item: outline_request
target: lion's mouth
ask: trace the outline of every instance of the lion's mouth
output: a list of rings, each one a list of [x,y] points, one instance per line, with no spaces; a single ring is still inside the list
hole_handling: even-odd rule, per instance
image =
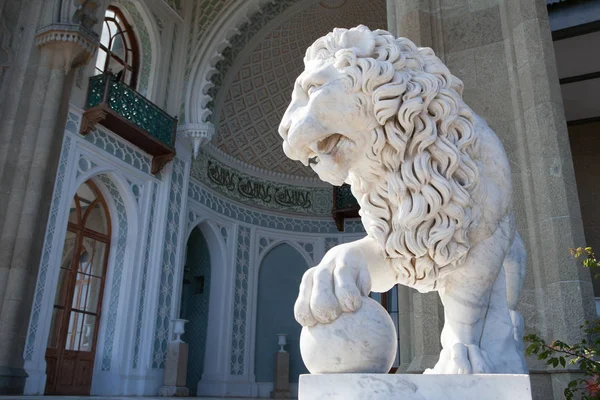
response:
[[[317,153],[324,154],[328,155],[332,153],[335,149],[341,142],[344,136],[340,134],[334,134],[325,138],[318,142],[316,146],[317,148]]]
[[[337,133],[328,136],[310,146],[312,153],[308,160],[308,165],[314,164],[318,164],[320,160],[319,157],[321,155],[331,155],[348,139],[343,135]]]

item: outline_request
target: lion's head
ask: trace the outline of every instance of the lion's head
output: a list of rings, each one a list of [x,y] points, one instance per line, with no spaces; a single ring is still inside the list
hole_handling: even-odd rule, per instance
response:
[[[473,115],[462,99],[462,82],[453,76],[430,48],[418,48],[408,38],[397,39],[387,32],[360,26],[349,30],[339,28],[319,39],[308,49],[304,60],[305,70],[296,80],[291,102],[280,124],[279,132],[284,140],[283,147],[287,156],[311,166],[321,179],[336,185],[348,182],[361,206],[361,216],[367,232],[381,243],[388,256],[400,260],[402,280],[407,284],[422,289],[430,289],[444,272],[451,270],[466,254],[469,248],[468,231],[471,224],[471,194],[478,181],[478,169],[474,159],[477,153],[477,134],[473,126]]]

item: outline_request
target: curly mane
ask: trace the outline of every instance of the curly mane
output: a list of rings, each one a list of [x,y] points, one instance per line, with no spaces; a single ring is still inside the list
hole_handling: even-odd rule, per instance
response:
[[[462,82],[452,74],[430,48],[419,48],[407,38],[396,38],[386,31],[378,30],[372,32],[363,25],[350,30],[338,29],[316,41],[306,52],[305,62],[317,59],[331,59],[335,67],[343,73],[348,92],[361,92],[370,96],[374,107],[372,111],[380,125],[370,133],[372,148],[368,155],[372,165],[368,171],[351,171],[348,180],[361,207],[361,216],[367,232],[379,241],[389,257],[397,260],[395,264],[402,282],[423,291],[433,290],[438,279],[458,266],[470,248],[468,234],[470,226],[474,223],[471,208],[471,198],[479,180],[479,170],[474,160],[478,152],[478,133],[474,127],[474,115],[462,98]]]

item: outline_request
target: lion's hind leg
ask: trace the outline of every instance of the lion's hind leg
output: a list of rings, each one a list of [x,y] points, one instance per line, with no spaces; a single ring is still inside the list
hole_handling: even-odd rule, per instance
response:
[[[506,277],[506,294],[509,311],[514,330],[514,337],[520,346],[523,351],[524,320],[517,310],[518,302],[525,276],[526,266],[526,250],[522,239],[518,232],[515,235],[513,242],[503,264]]]
[[[498,293],[493,293],[493,289],[500,273],[504,283],[504,277],[501,273],[503,261],[510,245],[510,238],[507,234],[508,219],[496,229],[492,236],[474,246],[470,251],[463,265],[444,279],[441,283],[439,290],[440,297],[444,306],[445,321],[441,337],[442,350],[439,361],[429,373],[450,374],[495,373],[502,372],[497,369],[495,361],[486,351],[481,342],[483,331],[490,318],[489,311],[490,301]],[[506,294],[504,290],[501,295],[504,300],[505,315],[512,338],[512,328],[506,304]],[[506,287],[502,283],[502,290]]]
[[[496,372],[509,373],[527,373],[527,367],[523,355],[523,319],[516,309],[524,276],[525,260],[526,256],[524,246],[520,236],[516,234],[504,261],[502,269],[493,287],[481,341],[481,347],[494,363]]]

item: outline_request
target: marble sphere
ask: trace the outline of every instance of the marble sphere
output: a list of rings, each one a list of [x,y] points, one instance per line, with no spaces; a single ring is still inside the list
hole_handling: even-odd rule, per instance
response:
[[[388,312],[376,301],[367,297],[362,297],[362,305],[357,311],[344,313],[333,322],[329,324],[317,324],[312,327],[303,327],[300,338],[300,349],[303,361],[309,371],[313,374],[344,373],[388,373],[393,364],[397,348],[397,339],[395,326]]]

